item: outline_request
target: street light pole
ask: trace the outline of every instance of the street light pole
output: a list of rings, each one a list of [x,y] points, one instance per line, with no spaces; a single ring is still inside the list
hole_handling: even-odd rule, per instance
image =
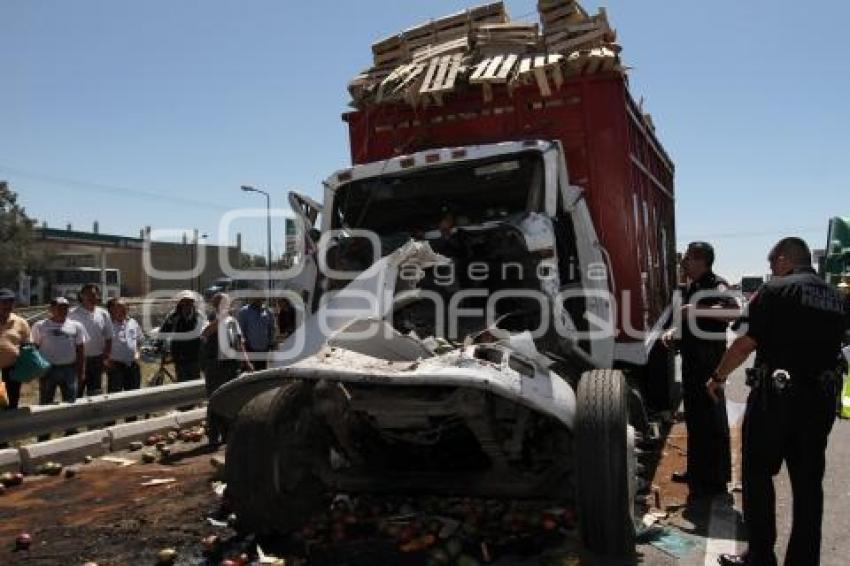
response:
[[[271,222],[270,201],[270,197],[269,193],[263,190],[257,189],[251,186],[243,185],[240,189],[245,192],[252,192],[259,193],[265,196],[267,207],[267,268],[267,300],[269,304],[271,301],[271,292],[272,288],[271,277],[271,260],[272,256],[271,251]]]

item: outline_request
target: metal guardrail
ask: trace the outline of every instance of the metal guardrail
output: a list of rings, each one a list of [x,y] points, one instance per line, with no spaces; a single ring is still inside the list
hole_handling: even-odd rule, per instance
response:
[[[177,407],[197,404],[206,400],[205,382],[200,379],[176,384],[82,398],[73,403],[18,408],[13,411],[0,411],[0,442],[55,432],[91,425],[98,425],[126,417],[162,412]]]

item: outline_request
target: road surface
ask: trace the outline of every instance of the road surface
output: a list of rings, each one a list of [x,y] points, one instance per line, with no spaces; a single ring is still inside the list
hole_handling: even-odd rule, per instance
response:
[[[63,477],[27,478],[23,486],[11,488],[0,498],[0,564],[81,564],[91,560],[102,566],[110,564],[155,564],[157,551],[171,546],[180,552],[177,564],[216,564],[223,558],[256,551],[256,539],[240,537],[226,524],[227,512],[212,487],[214,469],[210,464],[211,454],[202,444],[178,444],[169,463],[120,465],[101,461],[78,466],[78,474],[69,480]],[[638,563],[655,566],[716,564],[716,554],[742,548],[739,515],[741,493],[692,506],[685,505],[686,489],[669,481],[670,472],[684,468],[686,440],[683,423],[675,423],[669,431],[652,484],[659,486],[658,504],[669,515],[661,520],[663,536],[640,543]],[[508,538],[494,541],[489,549],[463,549],[479,561],[488,554],[495,564],[587,564],[598,563],[582,553],[568,520],[559,520],[557,530],[541,534],[540,527],[530,527],[535,511],[513,510],[517,524],[501,525]],[[271,544],[270,549],[287,557],[287,565],[303,563],[307,555],[311,564],[426,563],[427,553],[399,553],[397,545],[368,538],[358,539],[358,534],[375,520],[345,516],[345,532],[311,543],[307,535],[285,543]],[[850,522],[850,422],[838,421],[829,443],[822,565],[843,566],[850,555],[850,539],[846,527]],[[777,479],[780,542],[778,549],[781,561],[790,528],[791,496],[786,473]],[[732,377],[728,392],[731,410],[740,409],[747,392],[741,371]],[[23,531],[32,534],[34,542],[28,551],[14,551],[15,538]],[[211,556],[204,553],[202,538],[216,534],[221,542]],[[735,479],[739,478],[739,445],[737,431],[733,430]],[[174,480],[160,485],[142,486],[151,479]],[[139,453],[122,454],[138,462]],[[477,505],[461,501],[460,506]]]

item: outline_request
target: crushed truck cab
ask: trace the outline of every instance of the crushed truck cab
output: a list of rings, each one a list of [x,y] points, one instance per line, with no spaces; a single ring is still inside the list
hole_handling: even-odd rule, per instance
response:
[[[634,548],[634,500],[637,487],[635,436],[648,433],[648,414],[671,408],[673,377],[672,355],[658,344],[676,290],[673,165],[655,136],[653,123],[633,101],[620,67],[573,68],[584,56],[496,58],[480,43],[452,56],[431,53],[434,74],[417,75],[417,55],[388,74],[379,66],[352,82],[357,110],[343,116],[349,127],[353,164],[326,178],[322,203],[294,193],[289,199],[298,220],[303,255],[299,280],[307,298],[300,328],[279,347],[269,370],[246,374],[220,388],[211,399],[211,410],[233,421],[226,460],[229,489],[242,527],[257,532],[285,532],[296,528],[334,492],[428,493],[546,499],[577,503],[583,540],[593,551],[628,555]],[[485,18],[500,17],[501,3],[451,17],[478,33]],[[459,87],[433,94],[434,79],[450,72]],[[581,11],[572,15],[587,26],[608,24]],[[547,9],[558,2],[540,3],[547,42]],[[485,63],[500,71],[476,73]]]

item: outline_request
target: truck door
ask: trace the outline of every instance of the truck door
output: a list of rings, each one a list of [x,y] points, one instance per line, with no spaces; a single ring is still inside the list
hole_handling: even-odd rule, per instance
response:
[[[321,205],[309,197],[295,192],[289,192],[288,200],[296,221],[296,241],[297,273],[293,279],[292,286],[301,291],[303,301],[306,312],[313,312],[317,304],[318,296],[317,292],[319,280],[318,265],[316,256],[320,237],[318,226],[319,215],[324,211]]]
[[[550,150],[545,153],[547,176],[547,188],[546,209],[553,214],[556,227],[556,240],[561,278],[561,304],[555,306],[556,317],[560,311],[564,329],[572,325],[579,339],[576,345],[589,355],[598,367],[612,367],[616,327],[615,318],[614,274],[610,272],[610,263],[598,239],[595,226],[581,188],[570,184],[564,153],[560,142],[555,142]]]

